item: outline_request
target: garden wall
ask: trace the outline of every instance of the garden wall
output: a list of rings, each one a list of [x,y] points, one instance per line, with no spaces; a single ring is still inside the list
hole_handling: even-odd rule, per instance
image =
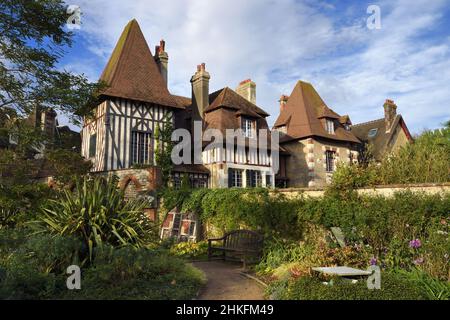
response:
[[[409,191],[422,193],[427,194],[436,194],[444,192],[450,192],[450,183],[444,183],[442,184],[419,184],[399,185],[377,186],[370,188],[363,188],[357,190],[358,194],[363,195],[380,195],[390,197],[396,192],[405,191],[409,190]],[[324,195],[325,189],[323,188],[290,188],[288,189],[278,189],[274,192],[279,192],[286,195],[288,198],[295,197],[302,194],[309,197],[319,197]]]

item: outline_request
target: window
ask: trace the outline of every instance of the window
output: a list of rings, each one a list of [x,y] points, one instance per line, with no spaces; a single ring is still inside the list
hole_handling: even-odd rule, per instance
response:
[[[326,151],[326,171],[329,172],[333,172],[334,170],[334,166],[335,152],[331,151]]]
[[[247,183],[247,187],[261,187],[262,185],[262,176],[260,171],[252,170],[247,170],[246,173]]]
[[[195,229],[196,225],[195,221],[191,221],[189,227],[189,236],[195,236]]]
[[[132,134],[131,148],[132,155],[131,160],[132,158],[132,164],[149,164],[151,161],[151,152],[152,152],[150,144],[151,142],[151,134],[146,132],[141,132],[133,131]]]
[[[172,227],[172,231],[171,235],[174,237],[176,237],[179,235],[181,226],[181,214],[177,213],[175,213]]]
[[[173,185],[174,189],[178,190],[181,189],[182,183],[180,177],[174,177],[173,180]]]
[[[230,169],[229,170],[229,184],[228,182],[229,187],[242,187],[242,170]]]
[[[272,175],[266,175],[266,187],[271,187],[272,185]]]
[[[95,157],[96,152],[96,148],[97,134],[94,134],[90,136],[89,143],[89,158]]]
[[[334,134],[334,124],[333,120],[331,120],[327,119],[326,122],[326,129],[327,133],[332,134]]]
[[[368,134],[368,138],[372,138],[376,136],[378,131],[378,128],[374,128],[374,129],[369,130]]]
[[[254,121],[252,120],[243,118],[242,121],[242,129],[244,136],[250,138],[254,138],[253,133],[255,129]]]
[[[280,133],[285,134],[287,133],[287,127],[285,126],[281,126],[275,129]]]

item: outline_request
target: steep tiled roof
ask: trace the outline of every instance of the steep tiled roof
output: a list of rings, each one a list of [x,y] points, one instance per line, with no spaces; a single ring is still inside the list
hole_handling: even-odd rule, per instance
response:
[[[238,94],[233,90],[227,87],[226,87],[215,92],[210,94],[209,99],[209,106],[205,109],[205,113],[207,113],[222,107],[234,109],[236,110],[241,114],[257,118],[261,117],[265,117],[270,116],[266,112]]]
[[[339,118],[339,122],[342,124],[350,124],[352,123],[350,118],[349,115],[344,115]]]
[[[187,108],[192,104],[192,102],[191,98],[185,97],[184,96],[172,95],[172,96],[176,101],[180,107]]]
[[[388,150],[388,146],[397,128],[397,126],[401,126],[408,138],[408,139],[412,140],[411,136],[401,115],[396,115],[394,120],[390,131],[386,133],[386,126],[385,119],[383,118],[371,121],[364,123],[353,125],[351,128],[351,130],[361,141],[372,144],[372,151],[373,155],[376,160],[381,160],[383,156]],[[373,135],[369,137],[369,132],[372,130]]]
[[[176,108],[179,108],[175,98],[169,92],[166,84],[160,73],[153,56],[138,24],[134,18],[126,26],[100,78],[109,86],[101,93],[104,95],[124,98],[153,103]]]
[[[298,81],[286,104],[275,123],[274,128],[285,126],[287,127],[287,133],[283,141],[298,139],[314,136],[335,140],[359,143],[359,141],[351,132],[346,130],[341,124],[337,123],[335,127],[335,134],[329,134],[321,123],[320,118],[325,117],[339,120],[340,116],[328,107],[310,83]]]

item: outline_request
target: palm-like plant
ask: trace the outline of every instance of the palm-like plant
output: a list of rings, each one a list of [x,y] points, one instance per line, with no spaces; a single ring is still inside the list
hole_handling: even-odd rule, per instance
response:
[[[137,247],[144,247],[157,237],[157,227],[145,216],[143,209],[147,204],[142,200],[125,200],[123,192],[117,188],[118,182],[117,176],[107,179],[98,177],[90,179],[86,177],[77,181],[74,191],[64,190],[58,199],[48,201],[41,209],[37,219],[32,224],[40,232],[49,231],[54,234],[75,236],[83,240],[89,251],[89,257],[92,261],[93,248],[106,243],[117,247],[121,246],[130,245]]]

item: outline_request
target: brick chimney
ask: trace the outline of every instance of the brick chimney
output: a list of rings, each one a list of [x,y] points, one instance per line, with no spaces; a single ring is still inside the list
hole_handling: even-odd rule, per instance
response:
[[[169,58],[167,52],[165,52],[165,42],[164,40],[160,40],[160,44],[159,45],[155,47],[155,54],[154,58],[156,63],[163,78],[167,87],[168,81],[168,60]]]
[[[247,100],[254,104],[256,104],[256,83],[251,80],[252,79],[246,79],[248,80],[241,81],[239,85],[236,89],[236,92]]]
[[[389,131],[390,133],[391,128],[396,116],[397,105],[395,104],[393,100],[387,99],[385,103],[384,104],[385,124],[387,134]]]
[[[204,115],[204,111],[209,104],[209,85],[210,75],[206,70],[205,63],[201,63],[203,64],[197,66],[197,70],[190,80],[192,85],[192,120],[199,120],[203,119]]]
[[[289,96],[283,94],[283,96],[282,94],[279,101],[280,105],[280,112],[284,111],[288,100],[289,98]]]

